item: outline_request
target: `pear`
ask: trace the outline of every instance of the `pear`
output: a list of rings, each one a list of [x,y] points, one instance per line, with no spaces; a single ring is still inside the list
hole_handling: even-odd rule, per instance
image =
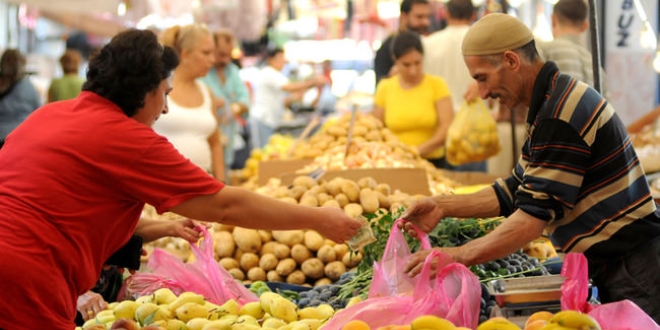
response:
[[[168,305],[170,312],[174,312],[180,307],[186,303],[195,303],[199,305],[205,305],[205,300],[203,296],[192,292],[183,292],[173,301]]]
[[[240,307],[238,303],[235,299],[230,299],[224,303],[214,310],[211,310],[212,313],[216,313],[218,317],[218,318],[222,318],[223,316],[230,315],[234,315],[238,316]]]
[[[155,304],[150,302],[146,302],[146,303],[141,304],[135,311],[134,319],[142,325],[145,325],[150,323],[154,321],[152,317],[149,323],[146,322],[148,318],[155,314],[158,309],[158,305]]]
[[[236,319],[235,324],[251,324],[259,326],[259,323],[257,319],[250,315],[243,315],[241,316],[240,316]]]
[[[215,320],[207,323],[201,330],[231,330],[233,322],[228,320]]]
[[[211,322],[208,319],[204,318],[193,318],[186,323],[188,330],[202,330],[204,326]]]
[[[265,319],[262,324],[262,328],[268,328],[277,329],[288,324],[278,318],[272,317],[268,317],[270,318]]]
[[[267,313],[271,313],[272,315],[270,308],[272,301],[277,298],[282,298],[279,294],[272,292],[263,292],[259,297],[262,309]]]
[[[160,305],[161,304],[169,304],[176,300],[177,296],[173,293],[171,289],[167,288],[160,288],[153,293],[155,303]]]
[[[297,306],[292,302],[287,299],[282,297],[278,295],[279,296],[275,298],[271,301],[270,308],[270,314],[274,317],[279,318],[283,320],[288,323],[298,320],[298,316],[296,310]]]
[[[171,330],[187,330],[188,328],[185,322],[175,319],[168,319],[164,329]]]
[[[209,314],[208,310],[206,309],[204,305],[201,305],[194,302],[187,302],[180,307],[176,309],[176,317],[180,320],[186,322],[194,318],[208,318]]]
[[[261,330],[262,328],[260,326],[251,324],[233,324],[231,327],[232,330]]]
[[[114,307],[113,311],[116,319],[128,318],[127,319],[135,320],[135,313],[136,309],[140,306],[140,303],[130,300],[125,300],[120,302]]]
[[[256,319],[260,319],[264,316],[265,312],[261,306],[261,303],[258,301],[254,302],[250,302],[245,304],[239,309],[238,314],[240,316],[244,315],[248,315],[252,316]]]
[[[147,295],[139,297],[135,300],[135,301],[140,304],[149,303],[154,303],[154,299],[153,295]]]

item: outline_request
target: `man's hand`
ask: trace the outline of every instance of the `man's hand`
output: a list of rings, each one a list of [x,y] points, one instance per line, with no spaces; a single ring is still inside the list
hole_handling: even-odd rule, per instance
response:
[[[81,314],[85,321],[95,317],[97,313],[101,311],[106,309],[107,304],[101,295],[91,291],[89,291],[79,296],[77,300],[77,309]]]
[[[424,265],[424,263],[429,254],[434,250],[439,251],[443,253],[448,255],[452,260],[456,261],[456,256],[459,256],[461,253],[460,247],[453,247],[441,248],[437,247],[433,249],[424,250],[420,250],[413,254],[410,258],[407,264],[404,268],[404,272],[408,274],[411,277],[417,276],[421,271]],[[431,277],[434,278],[437,274],[438,269],[437,265],[438,259],[434,258],[431,262]],[[443,268],[445,265],[442,265]]]
[[[444,213],[433,198],[434,197],[428,197],[418,201],[405,211],[401,217],[405,220],[402,227],[411,237],[418,237],[412,225],[414,225],[424,232],[428,233],[432,231],[440,220],[445,217]]]

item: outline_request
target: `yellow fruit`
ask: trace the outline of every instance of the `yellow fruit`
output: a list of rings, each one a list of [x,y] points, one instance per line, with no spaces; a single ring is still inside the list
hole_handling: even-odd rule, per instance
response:
[[[437,330],[455,330],[455,325],[451,322],[442,318],[432,315],[424,315],[416,318],[412,321],[411,326],[412,330],[428,329]]]
[[[254,302],[251,302],[247,303],[240,307],[238,314],[239,316],[244,315],[249,315],[257,319],[259,319],[263,317],[265,313],[265,312],[261,306],[261,303],[258,301]]]
[[[526,320],[525,327],[526,329],[528,325],[529,324],[536,321],[542,320],[547,322],[553,315],[554,314],[548,311],[538,311],[529,316],[530,317]]]
[[[370,326],[365,322],[360,320],[352,320],[345,324],[342,328],[342,330],[371,330]]]
[[[129,319],[134,320],[136,310],[140,305],[138,302],[130,300],[125,300],[120,302],[114,307],[113,311],[116,319],[128,318]]]
[[[278,318],[270,317],[269,318],[265,319],[262,324],[262,328],[266,329],[267,328],[278,329],[278,328],[286,325],[286,323]]]
[[[157,290],[156,290],[153,295],[153,299],[156,304],[169,304],[176,300],[177,296],[168,288],[161,288]]]
[[[359,297],[361,296],[353,296],[347,303],[346,308],[347,308],[362,301],[363,300]]]
[[[584,314],[577,311],[571,310],[565,310],[557,313],[552,316],[548,321],[549,324],[557,324],[561,326],[583,330],[601,330],[601,328],[597,321],[595,320],[587,314]]]
[[[510,321],[502,317],[494,317],[480,324],[477,328],[477,330],[521,330],[517,325]]]
[[[201,330],[231,330],[231,326],[233,322],[232,322],[228,320],[215,320],[208,322],[206,325],[205,324]]]
[[[530,322],[526,322],[524,327],[523,330],[539,330],[546,326],[548,322],[548,321],[540,319],[535,320]]]
[[[196,318],[189,320],[186,324],[189,330],[202,330],[204,326],[205,326],[212,321],[207,320],[209,319],[203,318]]]
[[[271,313],[272,314],[270,309],[272,301],[277,298],[281,298],[282,297],[278,294],[274,292],[265,292],[260,295],[259,300],[261,304],[262,309],[267,313]]]
[[[261,327],[258,325],[248,324],[240,323],[236,323],[231,326],[231,330],[261,330]]]
[[[259,323],[257,319],[250,315],[241,315],[243,316],[238,316],[238,317],[234,323],[251,324],[255,325],[259,325]]]
[[[186,323],[180,320],[174,319],[170,319],[168,320],[167,321],[165,327],[168,330],[181,330],[188,329]]]
[[[205,300],[203,296],[192,292],[182,292],[176,299],[170,303],[168,307],[171,312],[175,312],[178,308],[187,303],[194,303],[200,305],[205,305]]]
[[[194,318],[208,318],[209,314],[208,310],[206,309],[204,305],[201,305],[194,302],[189,302],[182,305],[181,307],[177,308],[175,314],[178,319],[186,322]]]
[[[148,303],[152,303],[154,302],[153,295],[145,295],[147,296],[142,296],[137,298],[135,301],[140,304]]]
[[[149,323],[154,321],[152,316],[159,310],[158,305],[150,302],[147,302],[142,304],[137,308],[135,312],[134,319],[142,325],[146,325],[147,318],[150,318]]]
[[[296,310],[297,306],[292,302],[287,299],[282,297],[278,295],[279,296],[275,298],[271,301],[270,308],[270,314],[274,317],[279,318],[289,323],[297,320],[298,316]]]
[[[116,318],[112,310],[104,310],[96,314],[95,319],[97,323],[101,324],[105,324],[109,322],[113,322],[117,319]]]

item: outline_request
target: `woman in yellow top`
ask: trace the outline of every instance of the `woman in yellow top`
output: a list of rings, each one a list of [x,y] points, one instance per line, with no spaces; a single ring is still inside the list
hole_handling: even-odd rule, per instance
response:
[[[376,90],[373,115],[380,120],[404,143],[417,147],[420,155],[430,161],[438,168],[445,168],[444,146],[449,126],[453,119],[453,108],[449,90],[444,80],[438,76],[424,74],[422,65],[423,61],[423,48],[419,35],[410,31],[403,31],[396,36],[392,44],[392,53],[395,64],[395,74],[390,77],[380,81]]]

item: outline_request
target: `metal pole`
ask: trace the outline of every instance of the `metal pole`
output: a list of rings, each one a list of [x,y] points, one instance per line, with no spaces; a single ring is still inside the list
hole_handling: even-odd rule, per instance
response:
[[[602,94],[603,89],[602,87],[601,72],[600,68],[602,67],[601,62],[600,39],[596,4],[596,0],[589,0],[589,15],[590,20],[589,27],[590,25],[592,62],[594,87],[596,91]]]

